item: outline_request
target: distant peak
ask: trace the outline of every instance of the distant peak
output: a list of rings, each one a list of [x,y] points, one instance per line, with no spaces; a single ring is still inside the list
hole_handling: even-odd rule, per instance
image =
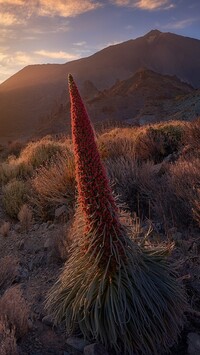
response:
[[[146,36],[156,36],[161,34],[162,32],[156,29],[152,30],[145,35]]]

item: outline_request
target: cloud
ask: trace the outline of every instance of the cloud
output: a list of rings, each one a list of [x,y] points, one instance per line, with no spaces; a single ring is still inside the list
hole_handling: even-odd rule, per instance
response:
[[[19,51],[15,51],[17,52],[10,53],[8,47],[0,47],[0,82],[2,82],[22,68],[27,65],[33,64],[35,63],[35,59],[29,54],[25,52]]]
[[[65,17],[73,17],[78,15],[89,11],[94,10],[102,6],[103,5],[99,2],[94,1],[90,0],[68,0],[70,1],[62,0],[40,0],[39,3],[38,14],[44,16],[56,16],[54,15]]]
[[[18,18],[12,13],[6,12],[2,12],[4,13],[0,13],[0,26],[6,27],[9,26],[21,24],[24,22]]]
[[[98,8],[103,6],[102,2],[91,0],[67,0],[69,1],[63,0],[28,0],[30,1],[24,0],[0,0],[0,4],[2,4],[1,8],[1,12],[8,11],[13,14],[23,15],[24,16],[25,14],[29,16],[34,15],[44,16],[51,17],[57,16],[66,17],[73,17]],[[18,12],[17,10],[22,8],[23,5],[23,11]]]
[[[32,64],[34,63],[34,60],[31,55],[25,52],[21,51],[17,51],[12,54],[7,51],[7,53],[3,52],[5,53],[0,52],[0,65],[10,70],[14,67],[16,68]]]
[[[82,47],[80,46],[84,46],[88,43],[85,41],[80,41],[82,42],[77,42],[73,43],[73,45],[78,46]]]
[[[134,28],[134,26],[132,25],[129,25],[125,26],[125,29],[128,30],[133,30]]]
[[[44,50],[34,51],[35,54],[48,58],[54,59],[58,59],[73,60],[80,58],[79,55],[66,52],[61,51],[55,52],[48,51]]]
[[[0,0],[0,4],[9,5],[23,5],[25,1],[23,0]]]
[[[166,10],[175,7],[175,5],[169,0],[111,0],[114,5],[125,7],[130,7],[137,8],[143,10],[158,10],[162,9]]]
[[[58,52],[54,52],[43,50],[39,50],[34,52],[30,52],[20,51],[11,52],[11,48],[4,46],[0,46],[0,82],[5,80],[12,75],[27,65],[38,64],[49,62],[54,62],[55,59],[57,63],[60,62],[74,60],[80,58],[80,54],[76,54],[59,51]]]
[[[109,42],[103,46],[107,47],[119,44],[123,42],[124,41],[119,41],[115,40],[111,42]]]
[[[164,29],[181,29],[185,28],[189,26],[196,21],[200,19],[198,18],[199,19],[195,18],[189,18],[185,19],[177,21],[171,22],[161,27]]]

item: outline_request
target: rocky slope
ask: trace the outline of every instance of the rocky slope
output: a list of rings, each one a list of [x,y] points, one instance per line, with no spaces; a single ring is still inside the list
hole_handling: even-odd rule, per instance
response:
[[[83,91],[83,96],[87,104],[87,108],[93,120],[95,126],[103,125],[104,122],[115,121],[132,125],[143,125],[143,124],[176,119],[187,120],[191,120],[200,115],[199,96],[200,92],[188,84],[180,81],[176,76],[162,75],[147,69],[141,69],[128,79],[122,81],[118,80],[111,88],[101,91],[97,90],[94,85],[88,81],[84,83],[83,87],[88,89]],[[60,104],[56,103],[55,104],[50,115],[46,115],[38,127],[38,133],[43,134],[58,133],[67,131],[70,132],[69,122],[70,108],[69,102],[66,103],[66,95],[61,98]]]

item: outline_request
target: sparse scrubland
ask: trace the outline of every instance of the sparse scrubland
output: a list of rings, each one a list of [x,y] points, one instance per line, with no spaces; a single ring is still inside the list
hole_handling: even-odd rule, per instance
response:
[[[197,338],[200,331],[200,261],[199,257],[200,245],[199,229],[200,225],[200,119],[190,122],[171,121],[140,127],[110,127],[102,132],[96,132],[96,140],[102,163],[100,163],[89,126],[82,121],[81,132],[74,115],[73,132],[73,144],[69,137],[56,138],[48,136],[36,141],[23,144],[16,142],[0,149],[0,180],[1,185],[0,214],[0,353],[4,355],[21,354],[64,354],[64,350],[70,354],[87,354],[83,347],[75,350],[76,344],[67,340],[70,332],[81,339],[84,335],[89,342],[102,342],[109,354],[160,354],[170,350],[173,355],[194,355],[190,351],[194,333]],[[77,98],[73,99],[73,114],[76,115]],[[52,317],[47,315],[45,304],[48,295],[47,308]],[[75,88],[71,82],[72,97]],[[187,307],[183,289],[187,299]]]

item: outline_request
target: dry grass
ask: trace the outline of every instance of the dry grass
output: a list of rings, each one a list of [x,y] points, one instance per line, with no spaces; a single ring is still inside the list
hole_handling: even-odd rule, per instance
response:
[[[8,161],[3,162],[0,167],[0,182],[4,185],[8,183],[10,181],[17,178],[20,179],[25,179],[30,176],[33,170],[30,164],[28,164],[25,162],[20,159],[22,158],[17,158],[13,156],[11,156],[6,160]]]
[[[18,214],[18,218],[20,222],[22,231],[23,231],[27,232],[32,224],[33,220],[33,214],[31,208],[26,204],[24,204],[21,208]]]
[[[74,209],[75,197],[75,181],[74,162],[72,154],[66,154],[62,156],[57,156],[57,159],[49,166],[44,166],[38,169],[36,174],[32,181],[32,186],[34,191],[33,202],[36,208],[37,215],[44,219],[49,218],[54,218],[55,213],[55,209],[60,206],[65,205],[67,213],[66,218],[70,217]]]
[[[28,192],[29,190],[27,185],[25,182],[14,179],[14,180],[10,181],[8,184],[3,187],[3,194],[2,203],[5,210],[8,215],[13,218],[17,218],[17,216],[21,208],[26,201],[28,197]]]
[[[200,179],[200,158],[194,158],[189,160],[180,159],[174,164],[168,164],[166,167],[166,174],[161,177],[155,190],[153,206],[154,204],[154,209],[158,217],[164,220],[166,225],[189,226],[194,220],[199,221],[200,205],[199,183]]]
[[[14,286],[10,288],[3,294],[3,295],[0,300],[0,313],[2,318],[7,320],[10,328],[15,330],[15,336],[17,340],[26,334],[28,330],[28,326],[29,308],[22,294],[22,292],[19,286]]]
[[[14,141],[9,142],[8,146],[7,147],[7,152],[8,156],[13,155],[17,156],[16,157],[20,155],[20,153],[24,147],[24,143],[23,143],[19,141],[16,140]]]
[[[170,173],[170,179],[169,184],[171,185],[173,192],[176,197],[177,204],[174,207],[180,217],[181,221],[187,221],[192,220],[194,216],[193,212],[196,211],[195,214],[197,216],[200,211],[199,189],[200,175],[200,159],[198,158],[187,160],[179,160],[176,164],[171,166],[169,171]],[[180,206],[180,211],[178,211],[178,206]]]
[[[7,288],[11,286],[15,279],[18,274],[19,262],[19,261],[16,257],[9,255],[0,259],[0,294],[2,294]]]
[[[0,235],[4,237],[7,237],[9,233],[10,229],[10,223],[8,222],[3,222],[3,223],[0,227]]]
[[[42,165],[50,164],[52,160],[56,158],[57,155],[62,155],[70,151],[70,147],[69,140],[65,139],[66,140],[56,141],[50,137],[46,137],[38,141],[29,143],[21,152],[19,157],[13,156],[8,157],[8,159],[1,164],[0,169],[0,180],[4,185],[9,181],[14,178],[22,179],[26,179],[33,174],[34,170]]]
[[[122,135],[122,137],[109,134],[104,134],[99,138],[98,143],[99,151],[101,155],[101,158],[104,160],[108,158],[115,158],[121,156],[130,156],[134,157],[135,153],[135,143],[133,138],[131,137],[127,137]]]
[[[161,162],[166,156],[179,150],[182,144],[186,124],[178,121],[171,121],[171,122],[156,124],[147,126],[128,128],[116,128],[99,136],[98,141],[98,145],[101,156],[103,159],[110,158],[115,158],[121,156],[136,158],[142,161],[152,160],[155,163]]]
[[[156,186],[157,176],[157,170],[152,162],[148,162],[139,164],[137,160],[126,157],[120,157],[117,159],[111,159],[107,160],[106,165],[109,177],[113,183],[113,188],[115,193],[118,197],[118,201],[123,204],[124,203],[127,205],[131,212],[136,212],[137,216],[138,216],[142,219],[146,217],[150,219],[151,207],[151,203]]]
[[[61,263],[65,262],[68,258],[70,249],[72,242],[72,221],[70,221],[66,224],[58,225],[58,226],[49,237],[46,242],[46,246],[49,250],[52,259],[57,262]]]
[[[155,163],[159,163],[166,157],[170,154],[175,153],[180,149],[182,145],[185,127],[184,123],[174,121],[174,122],[158,124],[147,127],[141,131],[136,140],[135,149],[135,154],[138,160],[151,160]]]
[[[192,122],[188,125],[187,130],[185,137],[185,142],[188,146],[189,144],[189,149],[191,149],[191,153],[194,155],[199,154],[200,150],[200,116],[199,118]]]
[[[53,158],[59,154],[62,155],[67,149],[66,145],[63,143],[58,141],[54,141],[54,140],[48,137],[35,142],[29,143],[25,149],[21,152],[20,158],[28,164],[30,164],[34,169],[40,167],[41,165],[49,163]]]
[[[18,353],[15,335],[15,331],[12,327],[11,330],[6,320],[0,319],[0,354],[3,355],[17,355]]]

